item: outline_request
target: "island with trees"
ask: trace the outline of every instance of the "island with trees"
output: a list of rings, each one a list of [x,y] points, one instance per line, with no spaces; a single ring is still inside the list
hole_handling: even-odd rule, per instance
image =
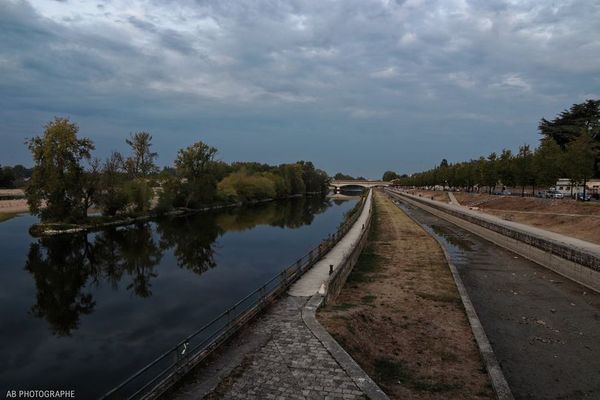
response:
[[[27,145],[32,154],[34,165],[25,188],[25,194],[32,214],[39,216],[41,222],[30,229],[31,235],[44,235],[87,230],[113,225],[126,224],[167,214],[184,214],[208,209],[317,193],[326,194],[329,176],[307,160],[276,166],[254,162],[235,162],[230,164],[216,159],[217,149],[199,141],[179,151],[173,166],[160,170],[156,163],[157,153],[152,150],[152,135],[147,132],[132,133],[125,141],[129,148],[129,155],[114,151],[104,160],[93,157],[94,143],[88,138],[79,137],[79,126],[67,118],[55,118],[45,126],[43,134],[27,140]]]

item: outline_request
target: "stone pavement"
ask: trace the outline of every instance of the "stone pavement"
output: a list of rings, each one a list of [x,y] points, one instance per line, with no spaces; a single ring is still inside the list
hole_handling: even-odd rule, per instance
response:
[[[344,237],[328,253],[325,257],[319,261],[296,282],[290,288],[288,293],[292,296],[311,296],[323,290],[323,285],[327,280],[329,276],[329,267],[332,263],[336,269],[357,244],[361,237],[363,227],[368,218],[370,206],[372,199],[372,191],[369,191],[361,214],[356,222]]]
[[[211,399],[221,398],[228,399],[360,399],[366,398],[360,390],[304,323],[300,312],[309,298],[286,296],[276,303],[253,327],[251,334],[267,335],[271,338],[261,347],[248,356],[207,398]]]

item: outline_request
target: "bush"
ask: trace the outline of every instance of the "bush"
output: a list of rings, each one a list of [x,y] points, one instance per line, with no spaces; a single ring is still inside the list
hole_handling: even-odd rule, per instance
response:
[[[151,201],[153,197],[152,189],[149,185],[145,180],[133,180],[125,184],[124,188],[128,201],[129,206],[137,213],[148,211],[150,208]]]
[[[124,211],[127,207],[129,200],[127,193],[125,193],[122,187],[112,187],[98,194],[97,203],[101,210],[104,215],[109,216],[113,216],[120,212]]]
[[[233,200],[235,199],[243,201],[248,201],[259,200],[276,197],[275,183],[269,177],[259,173],[248,173],[244,171],[240,171],[231,174],[223,179],[218,185],[218,190],[227,198]]]

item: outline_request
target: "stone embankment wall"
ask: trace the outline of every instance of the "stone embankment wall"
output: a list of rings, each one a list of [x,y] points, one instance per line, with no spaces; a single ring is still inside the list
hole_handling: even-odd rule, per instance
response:
[[[367,218],[361,229],[362,229],[360,237],[356,244],[344,258],[342,262],[333,272],[330,276],[326,284],[326,292],[325,290],[323,306],[336,298],[342,289],[350,273],[357,262],[360,255],[367,242],[368,234],[371,225],[373,206],[372,189],[368,195],[370,199],[368,209],[363,211],[368,213]]]
[[[457,210],[444,204],[404,193],[388,191],[392,195],[472,232],[516,253],[596,291],[600,292],[600,256],[561,242],[539,236],[534,233],[521,230],[492,221],[484,216],[476,215],[470,212]]]

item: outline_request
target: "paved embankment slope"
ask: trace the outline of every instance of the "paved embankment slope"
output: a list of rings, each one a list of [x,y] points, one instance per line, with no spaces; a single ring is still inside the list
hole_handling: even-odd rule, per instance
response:
[[[552,232],[516,222],[504,220],[498,217],[474,210],[469,209],[456,204],[444,204],[425,198],[403,193],[403,195],[408,196],[420,201],[434,205],[443,205],[446,209],[474,216],[479,218],[501,226],[505,226],[516,231],[522,231],[532,235],[541,237],[547,240],[566,245],[571,247],[591,254],[600,257],[600,245],[592,243],[564,235]]]
[[[404,209],[444,243],[452,262],[457,268],[514,395],[518,399],[600,399],[600,295],[535,263],[515,254],[447,221],[408,204],[403,204]]]
[[[594,290],[600,292],[600,245],[588,242],[525,225],[503,220],[496,217],[459,207],[434,201],[400,192],[388,191],[395,196],[401,197],[407,202],[417,205],[425,210],[479,235],[486,239],[517,253]]]

